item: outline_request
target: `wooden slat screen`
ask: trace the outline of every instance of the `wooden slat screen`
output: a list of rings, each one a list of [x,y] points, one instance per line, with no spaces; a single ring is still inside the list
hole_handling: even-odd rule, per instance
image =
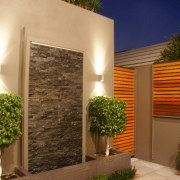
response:
[[[173,62],[153,65],[153,107],[154,115],[159,115],[176,116],[180,116],[180,61],[178,62]]]
[[[126,111],[127,117],[127,122],[126,129],[124,133],[124,134],[116,136],[114,139],[114,148],[121,150],[127,151],[131,153],[132,154],[134,154],[134,129],[135,125],[134,118],[134,70],[125,68],[118,67],[114,67],[114,96],[117,97],[118,97],[123,100],[128,104],[127,107]]]

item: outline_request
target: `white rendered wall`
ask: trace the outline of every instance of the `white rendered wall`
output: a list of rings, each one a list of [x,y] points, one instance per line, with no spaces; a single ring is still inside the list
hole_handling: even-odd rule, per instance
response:
[[[85,158],[85,154],[93,153],[95,150],[93,141],[89,132],[87,132],[87,106],[89,98],[92,96],[100,95],[113,96],[113,78],[114,56],[114,24],[113,20],[107,18],[97,14],[59,0],[0,0],[0,62],[2,66],[0,77],[0,90],[5,91],[9,90],[15,93],[21,94],[21,88],[23,81],[23,77],[27,72],[21,74],[21,60],[25,64],[24,69],[28,68],[29,45],[30,41],[42,43],[79,51],[84,53],[83,72],[83,146],[83,159]],[[17,144],[6,149],[2,159],[3,163],[4,171],[11,171],[14,167],[21,166],[22,160],[24,168],[27,168],[27,154],[23,152],[27,150],[27,146],[23,145],[24,148],[21,154],[20,147],[20,143]],[[104,83],[97,82],[97,74],[104,74]],[[22,54],[23,46],[22,40],[25,40],[25,47],[26,51],[24,55]],[[27,104],[27,99],[25,98],[25,104]],[[26,83],[27,85],[27,77],[25,77]],[[25,131],[25,136],[27,136],[27,131]],[[22,153],[26,157],[21,157]]]

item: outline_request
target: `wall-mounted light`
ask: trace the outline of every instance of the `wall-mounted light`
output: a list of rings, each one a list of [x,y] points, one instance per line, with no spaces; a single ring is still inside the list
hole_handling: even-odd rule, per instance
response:
[[[98,75],[98,81],[103,82],[104,80],[104,75]]]

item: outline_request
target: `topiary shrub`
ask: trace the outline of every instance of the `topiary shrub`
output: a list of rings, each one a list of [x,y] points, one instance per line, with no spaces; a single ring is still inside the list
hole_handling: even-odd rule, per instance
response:
[[[20,126],[22,115],[22,109],[21,111],[22,105],[22,101],[20,96],[10,93],[2,93],[4,94],[0,94],[0,178],[2,173],[1,162],[1,157],[2,149],[11,145],[15,143],[19,135],[20,136],[21,134]]]
[[[22,105],[22,101],[20,96],[10,93],[2,93],[4,94],[0,94],[0,148],[8,147],[10,145],[16,142],[17,139],[19,135],[21,135],[20,125],[22,116],[22,109],[21,111]]]
[[[135,177],[136,171],[135,166],[134,168],[124,169],[126,170],[122,170],[118,171],[120,170],[114,172],[109,178],[109,180],[129,180]]]
[[[170,42],[169,42],[167,47],[165,48],[164,49],[161,53],[161,57],[155,60],[154,63],[158,63],[169,62],[173,61],[180,60],[180,34],[174,34],[173,36],[169,38],[170,40]]]
[[[109,137],[115,137],[115,136],[124,132],[126,124],[126,116],[125,111],[126,107],[126,103],[122,100],[118,98],[114,97],[108,97],[98,96],[90,99],[89,114],[91,124],[90,128],[90,132],[98,134],[100,136],[107,136],[106,155],[107,157],[109,154]]]

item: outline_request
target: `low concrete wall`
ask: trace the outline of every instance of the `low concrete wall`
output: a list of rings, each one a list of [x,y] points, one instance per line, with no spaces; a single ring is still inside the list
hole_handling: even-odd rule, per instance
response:
[[[168,166],[175,167],[176,158],[179,144],[180,144],[180,118],[172,117],[166,117],[160,116],[162,117],[153,117],[153,146],[152,151],[153,149],[152,156],[152,161],[156,163],[162,164]]]
[[[120,154],[117,154],[112,156],[106,157],[99,159],[94,160],[84,163],[59,169],[33,175],[20,178],[17,178],[17,180],[53,180],[88,180],[93,177],[100,174],[109,175],[113,173],[114,171],[119,170],[130,168],[131,164],[130,157],[131,159],[131,157],[130,153],[122,151]]]

